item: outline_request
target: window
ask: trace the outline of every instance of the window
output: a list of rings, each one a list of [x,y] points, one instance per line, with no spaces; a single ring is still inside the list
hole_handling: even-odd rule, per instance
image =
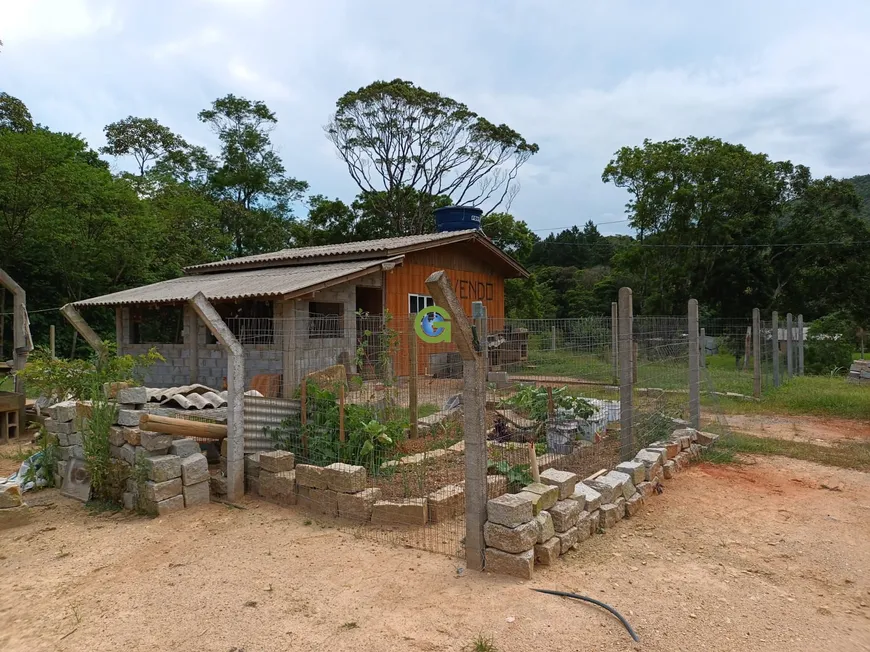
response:
[[[340,303],[312,302],[309,302],[309,339],[322,338],[339,338],[344,337],[344,305]]]
[[[215,309],[241,344],[272,344],[274,340],[273,301],[244,300],[242,301],[230,301],[215,303]],[[213,345],[217,342],[212,333],[206,328],[206,342]]]
[[[413,294],[409,294],[409,314],[415,314],[427,307],[435,305],[434,299],[430,296],[426,295]]]
[[[170,305],[166,306],[134,306],[130,308],[131,327],[130,340],[132,344],[179,344],[183,342],[183,310],[181,306]]]

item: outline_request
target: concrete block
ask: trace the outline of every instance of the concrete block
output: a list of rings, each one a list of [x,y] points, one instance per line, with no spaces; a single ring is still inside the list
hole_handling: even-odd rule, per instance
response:
[[[697,439],[697,430],[688,427],[674,430],[671,435],[671,439],[676,441],[678,440],[682,443],[683,439],[688,439],[688,442],[691,443]]]
[[[555,536],[560,540],[561,546],[561,554],[565,554],[577,543],[579,534],[577,527],[575,526],[564,532],[557,532]]]
[[[590,537],[597,530],[598,520],[598,516],[596,512],[592,512],[582,511],[578,518],[577,525],[577,544],[581,543]]]
[[[82,444],[82,434],[74,431],[68,434],[60,433],[56,433],[59,446],[66,447]]]
[[[620,520],[617,513],[618,509],[617,505],[612,503],[605,504],[602,504],[599,509],[599,528],[602,530],[606,530],[612,527]]]
[[[134,510],[136,507],[136,497],[134,493],[130,492],[123,492],[122,498],[123,506],[125,510]]]
[[[622,483],[622,496],[626,499],[635,493],[635,486],[630,475],[615,470],[609,472],[607,475]]]
[[[692,438],[688,435],[678,437],[682,451],[688,449],[692,442]]]
[[[644,497],[639,492],[636,493],[627,500],[625,506],[625,512],[627,517],[631,517],[636,515],[640,512],[644,505]]]
[[[70,447],[70,454],[72,459],[84,460],[85,456],[84,452],[83,445],[76,445]]]
[[[72,421],[66,422],[59,422],[49,417],[45,419],[44,425],[47,432],[51,433],[68,435],[74,432],[74,424]]]
[[[296,481],[298,485],[312,488],[323,489],[327,489],[327,484],[326,479],[323,473],[323,468],[311,465],[303,464],[299,464],[295,466],[296,474]]]
[[[120,447],[120,459],[126,462],[132,466],[136,463],[135,447],[134,447],[129,444],[125,444]]]
[[[131,404],[142,405],[148,401],[147,393],[145,387],[128,387],[126,388],[118,389],[115,398],[118,403],[123,404]]]
[[[260,453],[259,459],[260,467],[264,472],[277,473],[293,470],[295,465],[295,456],[291,451],[278,450]]]
[[[147,501],[158,502],[174,497],[182,493],[182,482],[179,477],[174,479],[162,482],[146,481],[144,485],[144,497]]]
[[[534,503],[532,497],[538,494],[531,494],[524,496],[520,494],[505,494],[487,501],[487,520],[494,523],[508,527],[514,527],[532,520],[535,515],[533,508]]]
[[[171,498],[157,502],[147,500],[143,501],[143,508],[149,513],[153,515],[161,516],[176,512],[184,509],[184,497],[181,493]]]
[[[533,516],[537,516],[542,511],[543,499],[543,495],[530,492],[521,491],[515,495],[532,503]]]
[[[176,439],[171,443],[169,451],[171,455],[175,455],[181,458],[185,458],[197,454],[201,454],[201,448],[199,443],[193,439],[183,438],[181,439]]]
[[[559,500],[564,500],[570,497],[573,493],[579,478],[576,474],[551,468],[541,472],[540,477],[541,483],[548,485],[557,487],[559,491]]]
[[[21,506],[0,509],[0,531],[24,525],[30,522],[31,516],[30,508],[23,503]]]
[[[253,453],[255,454],[246,455],[244,459],[244,473],[246,478],[258,478],[260,471],[260,457],[261,453]]]
[[[552,517],[549,512],[543,511],[534,518],[538,529],[538,534],[537,543],[541,544],[555,536],[555,530]]]
[[[322,470],[325,477],[328,489],[342,493],[355,493],[364,490],[366,487],[367,476],[365,467],[340,463],[334,463],[327,466]],[[261,455],[261,465],[263,464]]]
[[[403,501],[377,501],[373,507],[371,522],[377,525],[425,525],[428,519],[428,505],[426,499],[407,499]]]
[[[665,479],[672,479],[675,473],[675,468],[676,464],[675,464],[674,460],[668,460],[663,466],[663,471]]]
[[[617,466],[615,470],[629,476],[633,484],[635,485],[644,481],[645,479],[645,468],[642,462],[635,461],[630,461],[626,462],[623,462]]]
[[[297,504],[296,479],[296,472],[291,470],[273,473],[262,470],[258,478],[259,488],[259,495],[267,499],[286,505],[293,505]]]
[[[371,520],[372,513],[374,504],[380,500],[382,492],[380,488],[368,488],[360,492],[352,494],[343,493],[337,494],[337,501],[339,516],[348,519],[358,522],[367,522]],[[433,519],[433,523],[438,521]]]
[[[306,492],[297,494],[297,504],[314,512],[328,516],[337,517],[338,513],[337,493],[331,490],[308,487]],[[297,475],[297,485],[298,483],[298,471],[296,471]],[[262,489],[262,477],[261,479],[261,491]]]
[[[634,460],[643,463],[645,467],[645,481],[651,481],[658,475],[661,469],[661,454],[651,451],[642,450],[635,456]]]
[[[590,535],[594,535],[598,532],[600,521],[600,510],[596,510],[589,513],[589,517]]]
[[[616,513],[617,517],[617,520],[621,520],[625,517],[626,513],[625,506],[627,501],[623,496],[619,496],[614,504],[616,505],[617,509]]]
[[[119,409],[116,419],[116,424],[123,426],[138,426],[141,412],[139,410]]]
[[[140,443],[141,447],[150,452],[164,451],[168,451],[174,441],[171,435],[148,431],[140,431]]]
[[[438,523],[447,521],[464,513],[465,501],[464,484],[452,484],[444,487],[427,495],[428,511],[428,515],[430,523]]]
[[[541,496],[540,507],[541,510],[547,510],[555,504],[559,499],[559,488],[541,483],[532,483],[522,488],[522,492],[539,494]]]
[[[133,446],[141,446],[141,433],[139,427],[122,427],[126,443],[127,443]]]
[[[697,439],[697,443],[704,446],[710,446],[715,445],[719,437],[719,435],[712,433],[702,431],[698,431],[696,435]]]
[[[533,575],[534,559],[534,550],[530,550],[517,554],[512,554],[493,548],[487,548],[485,552],[486,567],[485,570],[492,573],[502,574],[517,577],[523,579],[532,579]]]
[[[146,458],[145,465],[148,475],[148,479],[159,483],[181,477],[181,458],[173,455],[163,455]]]
[[[555,563],[561,552],[561,540],[554,536],[543,543],[536,544],[534,548],[535,560],[537,564],[550,566]]]
[[[493,498],[501,495],[507,493],[507,477],[500,475],[487,475],[487,494],[488,498]]]
[[[593,480],[587,480],[583,482],[597,491],[601,496],[602,503],[614,503],[617,497],[622,495],[625,480],[628,476],[621,474],[614,476],[609,473],[598,477]]]
[[[209,480],[211,493],[218,497],[225,497],[227,493],[227,477],[217,474],[211,476]]]
[[[20,487],[16,484],[5,484],[0,486],[0,509],[8,509],[17,507],[23,504]]]
[[[651,482],[644,482],[637,484],[636,488],[638,493],[644,498],[648,498],[654,494],[655,490],[655,485]]]
[[[560,533],[565,532],[576,526],[580,513],[583,511],[576,501],[566,499],[558,502],[548,511],[552,518],[554,528],[556,533]]]
[[[209,472],[207,458],[201,453],[198,452],[183,458],[176,458],[180,460],[180,468],[183,484],[188,486],[205,482],[209,480]]]
[[[116,446],[109,444],[109,457],[112,459],[119,460],[123,461],[122,453],[122,449],[120,446]]]
[[[663,465],[667,460],[667,452],[666,448],[660,447],[646,447],[643,451],[650,453],[655,454],[659,456],[659,463]]]
[[[46,408],[45,411],[48,416],[58,423],[64,423],[73,422],[77,415],[77,402],[73,400],[60,402]]]
[[[210,489],[208,480],[195,484],[183,486],[182,492],[185,508],[208,504],[210,501]]]
[[[123,446],[126,442],[122,428],[119,426],[110,426],[108,438],[110,445],[118,447]]]

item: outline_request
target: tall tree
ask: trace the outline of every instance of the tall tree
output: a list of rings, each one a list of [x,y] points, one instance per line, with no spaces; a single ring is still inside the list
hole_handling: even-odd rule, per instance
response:
[[[138,175],[143,178],[149,165],[172,153],[181,151],[189,147],[184,140],[153,118],[143,118],[128,116],[127,118],[111,123],[104,128],[107,144],[99,149],[101,153],[117,157],[129,155],[133,157],[138,168]]]
[[[275,115],[262,101],[253,101],[230,94],[213,102],[211,108],[199,112],[199,119],[210,126],[221,142],[220,158],[208,178],[209,187],[219,201],[224,229],[231,236],[235,255],[244,255],[277,249],[289,243],[293,203],[301,200],[308,187],[308,183],[288,176],[280,158],[274,150],[270,134],[277,122]]]
[[[336,111],[325,129],[353,179],[364,193],[383,193],[371,196],[376,200],[378,211],[388,217],[396,233],[407,234],[423,233],[430,215],[429,198],[446,195],[455,203],[487,207],[489,213],[501,207],[507,210],[518,189],[516,181],[518,170],[539,149],[536,144],[527,142],[520,134],[506,125],[496,125],[468,109],[465,104],[399,79],[390,82],[377,81],[356,91],[349,91],[337,101]],[[416,201],[408,207],[407,188],[417,191]]]
[[[539,239],[528,227],[525,221],[519,220],[509,213],[492,213],[482,218],[481,227],[484,233],[503,251],[514,257],[520,264],[526,264],[533,248]]]
[[[34,126],[30,112],[26,105],[19,99],[4,92],[0,92],[0,131],[6,130],[20,133],[32,130]]]

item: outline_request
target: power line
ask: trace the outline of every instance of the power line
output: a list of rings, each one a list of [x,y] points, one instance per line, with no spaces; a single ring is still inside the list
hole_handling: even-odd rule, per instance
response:
[[[820,246],[849,246],[870,244],[870,240],[865,241],[839,241],[792,243],[768,243],[758,244],[752,243],[710,244],[651,244],[636,242],[632,246],[643,248],[680,248],[684,249],[701,248],[718,249],[739,248],[778,248]],[[561,246],[610,247],[615,246],[611,243],[607,242],[588,243],[582,242],[543,242],[539,244],[546,246],[556,245]]]

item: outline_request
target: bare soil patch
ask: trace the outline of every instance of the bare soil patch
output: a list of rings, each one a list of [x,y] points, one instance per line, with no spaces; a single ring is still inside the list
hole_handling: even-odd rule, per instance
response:
[[[724,418],[729,427],[736,431],[751,434],[755,436],[807,442],[823,446],[829,446],[837,443],[870,441],[870,422],[821,417],[774,415],[738,415],[728,415]]]
[[[28,526],[0,532],[0,650],[71,650],[353,650],[460,650],[479,633],[493,636],[499,651],[555,650],[870,650],[870,498],[870,475],[781,458],[760,458],[751,464],[732,467],[701,465],[673,479],[640,517],[625,521],[547,569],[539,569],[533,582],[469,572],[458,573],[460,561],[420,551],[377,544],[308,520],[308,514],[248,499],[241,510],[217,504],[152,520],[130,515],[88,515],[82,507],[52,490],[33,495],[35,518]],[[593,606],[530,592],[530,586],[584,593],[610,603],[629,619],[643,641],[635,646],[615,619]],[[821,489],[836,482],[841,491]]]

